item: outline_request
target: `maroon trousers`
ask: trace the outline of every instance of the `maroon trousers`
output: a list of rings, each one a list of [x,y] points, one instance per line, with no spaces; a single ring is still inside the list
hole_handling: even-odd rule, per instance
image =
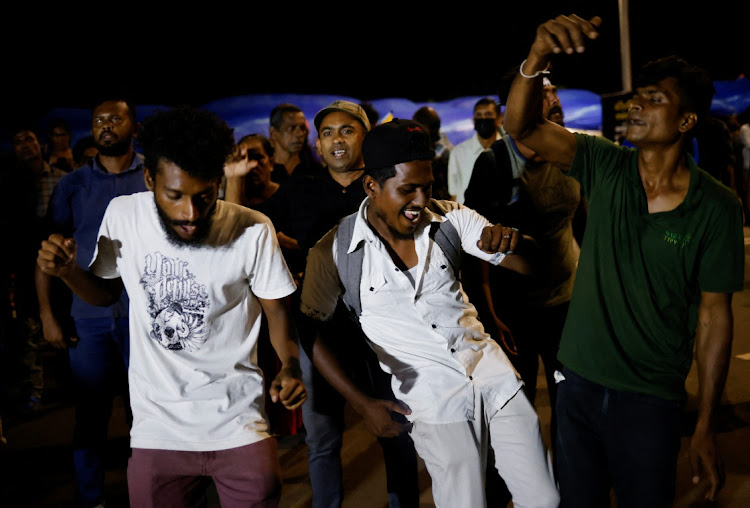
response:
[[[252,444],[232,449],[203,452],[144,449],[133,449],[127,470],[130,505],[141,508],[182,507],[207,506],[206,490],[213,479],[222,507],[277,507],[281,492],[281,470],[277,455],[277,441],[273,438],[268,438]]]

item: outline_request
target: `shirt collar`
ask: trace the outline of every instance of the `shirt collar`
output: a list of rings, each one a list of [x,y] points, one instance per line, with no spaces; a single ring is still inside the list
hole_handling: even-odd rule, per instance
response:
[[[142,170],[144,162],[144,156],[141,154],[136,152],[130,165],[123,173],[130,172],[136,170]],[[99,156],[97,155],[90,160],[89,163],[93,169],[97,170],[102,173],[109,174],[104,167],[100,165],[99,160]]]
[[[687,154],[687,161],[690,174],[690,180],[688,190],[684,200],[678,208],[680,209],[689,210],[698,205],[702,191],[701,192],[700,180],[702,180],[699,169],[693,158],[690,154]]]
[[[380,241],[370,227],[367,221],[367,212],[369,205],[369,197],[366,197],[362,202],[357,212],[352,238],[346,253],[352,253],[362,241]],[[415,238],[419,237],[422,231],[429,225],[433,223],[439,223],[447,220],[445,216],[434,212],[427,207],[423,212],[427,220],[423,221],[414,233]]]
[[[688,153],[686,156],[690,177],[689,187],[686,195],[682,202],[672,211],[681,214],[693,209],[698,204],[702,192],[700,184],[701,176],[701,172],[694,160],[692,156]],[[633,162],[630,174],[631,183],[639,188],[643,188],[640,174],[638,166],[638,150],[634,148],[627,148],[633,152]]]

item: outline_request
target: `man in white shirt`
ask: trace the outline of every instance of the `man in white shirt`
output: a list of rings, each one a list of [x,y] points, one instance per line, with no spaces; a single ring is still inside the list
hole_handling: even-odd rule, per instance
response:
[[[482,152],[490,148],[493,142],[502,137],[502,125],[503,117],[500,105],[493,98],[486,97],[478,100],[473,109],[473,117],[475,134],[468,139],[456,145],[451,151],[448,162],[448,190],[452,200],[464,204],[464,193],[469,183],[476,159]]]
[[[234,147],[233,131],[212,112],[182,108],[161,112],[146,120],[140,138],[145,158],[145,181],[149,191],[115,198],[108,205],[98,235],[98,244],[88,271],[75,264],[76,240],[55,234],[42,244],[37,264],[47,274],[59,277],[90,305],[109,305],[118,298],[124,286],[130,298],[130,345],[129,382],[133,419],[128,477],[129,495],[133,507],[198,506],[205,500],[205,477],[212,477],[223,506],[276,506],[281,490],[280,468],[264,407],[263,376],[256,359],[262,312],[267,316],[270,340],[283,365],[269,390],[272,400],[294,410],[307,398],[299,367],[297,344],[291,338],[287,298],[297,288],[282,256],[271,221],[259,212],[217,199],[224,163]]]
[[[526,273],[530,268],[521,256],[503,253],[524,247],[517,230],[492,224],[474,211],[454,202],[431,200],[433,151],[427,134],[417,122],[397,119],[373,128],[366,136],[362,147],[365,163],[364,184],[367,194],[357,213],[347,255],[364,248],[359,286],[361,299],[359,322],[384,371],[390,372],[396,401],[380,400],[365,395],[346,377],[325,341],[318,335],[312,345],[314,363],[329,381],[350,402],[372,432],[380,436],[391,436],[408,431],[432,478],[433,496],[437,507],[485,506],[484,477],[488,445],[495,451],[496,467],[511,491],[515,506],[557,506],[559,498],[541,437],[537,415],[520,388],[523,384],[499,345],[486,334],[452,267],[452,262],[433,239],[432,229],[445,220],[450,222],[460,238],[463,252]],[[342,294],[342,282],[336,267],[338,226],[325,235],[309,253],[300,307],[313,324],[330,319]]]

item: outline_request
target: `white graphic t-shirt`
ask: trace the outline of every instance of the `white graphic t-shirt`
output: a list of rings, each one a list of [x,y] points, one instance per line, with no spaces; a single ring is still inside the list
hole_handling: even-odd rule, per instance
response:
[[[98,244],[90,268],[93,273],[104,278],[121,277],[130,298],[130,346],[129,389],[134,421],[131,431],[131,447],[138,448],[203,451],[221,450],[247,445],[269,436],[264,406],[263,376],[257,362],[257,347],[262,311],[258,298],[275,299],[286,297],[295,291],[296,286],[283,258],[270,220],[259,212],[219,200],[207,240],[197,246],[178,246],[169,242],[157,213],[152,191],[114,198],[107,209],[100,228]]]

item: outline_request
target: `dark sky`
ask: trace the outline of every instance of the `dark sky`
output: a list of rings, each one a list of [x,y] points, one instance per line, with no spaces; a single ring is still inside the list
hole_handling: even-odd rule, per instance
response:
[[[202,10],[162,14],[128,11],[126,5],[117,6],[117,12],[88,11],[77,16],[33,13],[8,21],[14,28],[2,35],[6,54],[2,111],[3,121],[41,114],[53,107],[89,107],[89,101],[101,87],[125,88],[139,104],[201,104],[232,95],[273,93],[338,94],[364,99],[403,97],[414,101],[443,100],[466,95],[495,94],[499,76],[524,59],[539,23],[557,14],[575,12],[587,17],[597,14],[603,18],[602,35],[586,54],[556,58],[554,79],[558,86],[588,89],[601,94],[621,90],[618,0],[543,2],[501,0],[476,4],[452,3],[433,12],[404,11],[407,1],[392,9],[383,3],[339,5],[321,3],[305,12],[287,3],[277,9],[217,12]],[[732,10],[744,2],[717,0],[689,9],[684,2],[657,0],[633,0],[629,1],[632,67],[650,59],[675,53],[708,68],[714,79],[735,79],[742,73],[749,76],[748,28],[745,15]],[[357,8],[377,9],[378,13],[351,14]],[[473,7],[469,13],[451,13],[451,6],[464,8]]]

